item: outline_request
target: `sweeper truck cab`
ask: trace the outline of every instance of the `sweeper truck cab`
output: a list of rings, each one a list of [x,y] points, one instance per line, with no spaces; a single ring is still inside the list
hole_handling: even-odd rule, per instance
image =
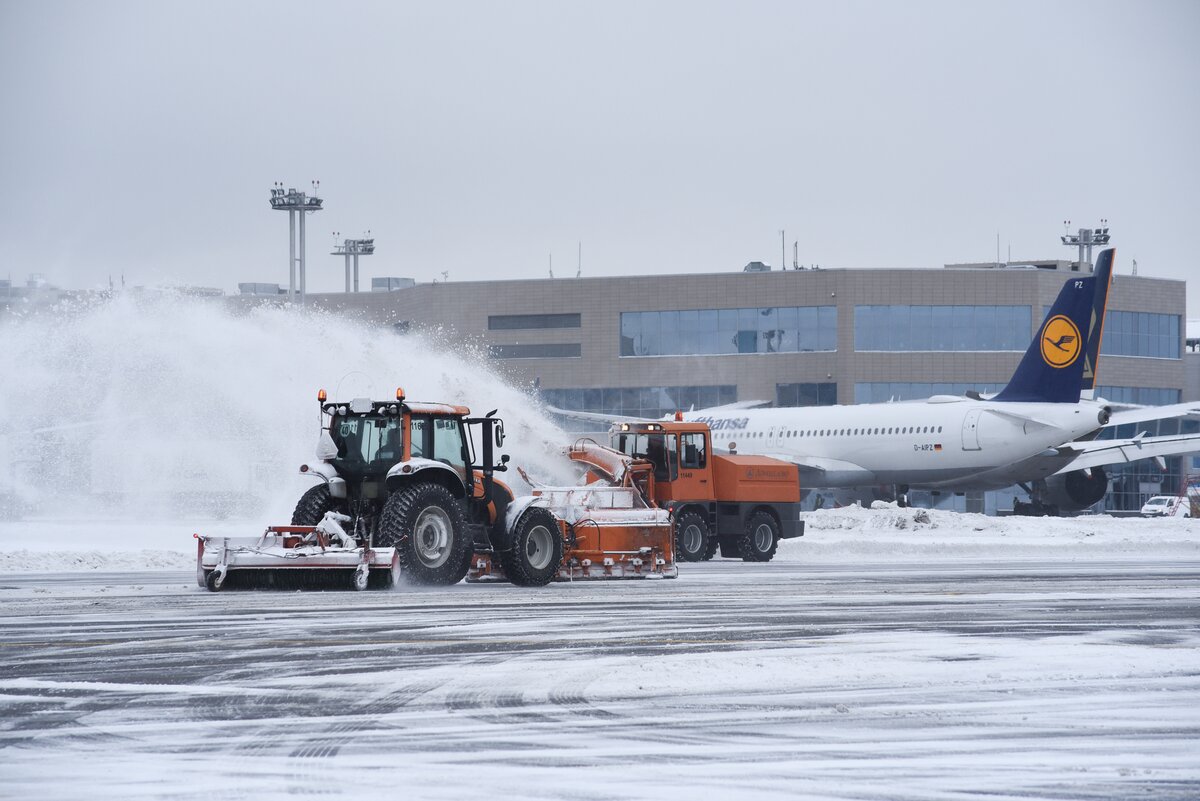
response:
[[[653,499],[661,507],[670,511],[676,527],[675,557],[681,561],[711,560],[719,548],[722,556],[762,562],[772,560],[781,539],[803,536],[804,524],[800,518],[800,488],[798,468],[793,463],[768,457],[714,453],[710,429],[705,422],[619,422],[610,429],[611,448],[653,463]]]

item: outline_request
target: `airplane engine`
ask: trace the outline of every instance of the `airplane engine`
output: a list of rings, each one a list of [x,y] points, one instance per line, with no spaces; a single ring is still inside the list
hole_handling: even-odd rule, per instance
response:
[[[1050,477],[1045,480],[1045,492],[1042,499],[1044,503],[1053,504],[1063,511],[1076,511],[1089,507],[1103,498],[1108,489],[1108,476],[1102,468],[1096,467],[1088,471],[1080,470]]]

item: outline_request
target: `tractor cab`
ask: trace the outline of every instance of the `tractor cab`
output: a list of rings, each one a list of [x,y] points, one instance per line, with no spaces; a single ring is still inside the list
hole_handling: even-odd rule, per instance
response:
[[[346,403],[329,402],[320,398],[323,420],[319,455],[332,466],[347,483],[352,494],[367,499],[383,498],[411,474],[432,468],[446,474],[445,481],[453,488],[457,484],[456,495],[470,497],[476,477],[473,467],[473,446],[467,430],[469,408],[452,404],[406,402],[402,390],[398,390],[396,401],[373,401],[362,397]],[[494,425],[502,425],[499,420],[493,420]]]

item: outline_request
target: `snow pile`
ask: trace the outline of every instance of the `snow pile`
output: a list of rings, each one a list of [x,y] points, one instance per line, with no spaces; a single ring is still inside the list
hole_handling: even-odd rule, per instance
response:
[[[938,524],[931,510],[916,508],[902,508],[893,503],[875,501],[869,509],[854,505],[834,510],[826,510],[806,515],[806,526],[810,529],[834,530],[838,529],[857,530],[865,528],[892,529],[911,529],[936,528]],[[955,515],[956,518],[972,516]]]
[[[196,567],[196,554],[181,551],[163,550],[63,551],[55,552],[22,550],[0,551],[0,572],[14,573],[69,572],[91,571],[102,572],[117,572],[159,570],[190,570]]]
[[[1069,518],[996,517],[939,510],[900,508],[893,504],[876,502],[869,510],[857,505],[802,514],[807,529],[804,538],[782,542],[777,559],[840,561],[857,557],[877,560],[978,557],[1010,558],[1096,558],[1128,556],[1197,558],[1200,554],[1200,520],[1119,518],[1104,515]]]

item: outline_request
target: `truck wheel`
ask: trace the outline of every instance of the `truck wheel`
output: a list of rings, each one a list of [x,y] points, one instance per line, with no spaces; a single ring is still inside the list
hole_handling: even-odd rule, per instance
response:
[[[708,548],[709,540],[709,532],[707,522],[702,514],[694,510],[685,512],[677,518],[675,532],[675,549],[677,561],[693,562],[702,560]]]
[[[544,508],[534,507],[523,513],[514,530],[511,549],[499,553],[502,566],[509,579],[515,584],[521,586],[544,586],[552,580],[559,570],[563,557],[563,544],[558,523],[552,514]]]
[[[702,559],[704,561],[709,561],[713,559],[717,552],[720,546],[720,542],[718,537],[710,533]]]
[[[328,511],[337,511],[340,505],[339,501],[331,497],[327,483],[321,483],[311,488],[302,495],[297,504],[293,513],[291,523],[293,525],[316,526]]]
[[[779,540],[779,533],[778,526],[773,516],[764,511],[756,511],[749,518],[742,536],[738,544],[739,553],[744,561],[765,562],[770,561],[776,553]]]
[[[452,585],[462,578],[460,571],[465,559],[464,550],[471,547],[464,522],[461,506],[450,491],[440,484],[425,483],[411,486],[392,494],[385,503],[379,526],[379,547],[395,547],[402,573],[415,583]]]

